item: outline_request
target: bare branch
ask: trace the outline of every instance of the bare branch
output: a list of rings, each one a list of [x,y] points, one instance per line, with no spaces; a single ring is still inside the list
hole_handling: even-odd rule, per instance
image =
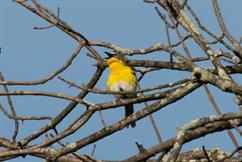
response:
[[[0,81],[0,85],[34,85],[43,84],[54,78],[54,77],[58,75],[65,70],[70,66],[72,62],[76,57],[79,53],[83,46],[84,45],[79,45],[77,49],[76,50],[65,64],[57,70],[47,77],[43,79],[35,81],[29,81],[31,82],[27,81],[20,82],[10,81]]]

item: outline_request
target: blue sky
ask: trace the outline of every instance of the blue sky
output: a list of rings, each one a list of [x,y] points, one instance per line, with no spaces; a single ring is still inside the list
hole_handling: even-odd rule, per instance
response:
[[[55,27],[47,30],[34,30],[33,26],[46,26],[48,23],[16,3],[6,0],[0,0],[0,45],[2,52],[0,55],[0,69],[4,74],[6,80],[23,81],[30,81],[40,79],[50,74],[66,62],[77,46],[77,42]],[[163,24],[154,9],[154,5],[145,3],[141,0],[102,0],[55,0],[51,1],[41,0],[42,4],[53,11],[57,10],[58,5],[61,12],[60,17],[64,20],[73,28],[84,35],[88,39],[112,42],[123,47],[135,49],[148,47],[158,42],[167,44],[165,29]],[[216,114],[215,113],[202,87],[180,101],[168,106],[164,109],[155,113],[154,116],[159,128],[161,135],[164,140],[176,135],[176,126],[184,124],[193,119],[209,115]],[[134,141],[142,142],[144,146],[148,148],[158,143],[150,124],[148,118],[138,121],[136,129],[125,129],[124,131],[116,133],[100,141],[96,142],[97,147],[94,157],[98,159],[105,159],[114,160],[126,158],[138,152]],[[13,98],[16,111],[19,116],[26,116],[43,115],[54,116],[64,108],[68,101],[43,97],[17,96]],[[78,84],[85,83],[89,80],[95,70],[95,61],[85,55],[87,51],[83,50],[69,69],[64,72],[61,76]],[[242,1],[238,0],[219,0],[220,6],[225,21],[228,28],[237,40],[242,34]],[[232,151],[234,147],[228,136],[224,131],[219,133],[213,134],[184,145],[183,151],[189,150],[204,145],[208,148],[214,148],[217,144],[227,151]],[[189,3],[197,13],[203,23],[212,31],[217,34],[221,33],[215,17],[209,0],[194,0]],[[164,70],[159,71],[146,76],[140,83],[142,87],[146,87],[169,82],[189,76],[189,73]],[[28,87],[29,86],[12,86],[8,88],[11,90],[40,90],[60,92],[73,96],[79,92],[74,88],[70,88],[58,79],[54,79],[45,85]],[[222,112],[228,112],[239,111],[233,101],[233,96],[222,92],[217,88],[209,86]],[[96,113],[90,120],[88,124],[71,136],[64,140],[64,142],[77,140],[93,132],[102,128],[98,115]],[[39,122],[35,121],[27,121],[20,123],[21,131],[17,138],[20,140],[29,134],[39,129],[46,121]],[[0,113],[0,124],[5,126],[0,127],[0,136],[7,137],[12,135],[14,128],[13,122],[9,120]],[[122,118],[124,113],[122,108],[118,109],[103,111],[105,121],[110,124]],[[67,119],[64,120],[62,126],[57,128],[60,132],[63,129],[83,112],[84,106],[77,106]],[[104,102],[114,98],[108,95],[88,95],[87,99],[93,102]],[[203,56],[200,49],[192,43],[189,43],[189,48],[193,56]],[[106,88],[105,82],[108,74],[108,70],[106,70],[96,87],[101,88]],[[44,161],[28,156],[24,159],[20,158],[9,160],[15,162],[27,161],[36,162]],[[164,53],[161,54],[157,53],[144,57],[151,59],[167,59]],[[81,153],[91,154],[93,144],[92,144],[80,150]],[[6,99],[1,96],[1,102],[7,107]],[[136,105],[137,111],[145,105]],[[44,140],[40,138],[33,143]],[[101,52],[105,49],[97,48]],[[241,80],[241,75],[236,78]],[[176,37],[173,43],[177,41]]]

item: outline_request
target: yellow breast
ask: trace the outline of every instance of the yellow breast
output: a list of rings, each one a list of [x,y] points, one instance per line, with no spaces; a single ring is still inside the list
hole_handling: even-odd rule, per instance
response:
[[[135,91],[137,87],[137,79],[132,68],[126,65],[121,61],[116,59],[115,61],[111,60],[109,64],[110,72],[107,82],[107,86],[110,90],[115,91],[120,91],[121,88],[124,91]]]

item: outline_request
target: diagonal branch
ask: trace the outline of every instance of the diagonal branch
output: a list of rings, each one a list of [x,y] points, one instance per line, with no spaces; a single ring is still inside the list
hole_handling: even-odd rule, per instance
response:
[[[148,106],[141,110],[134,113],[125,119],[122,120],[112,125],[102,129],[99,131],[86,137],[85,138],[70,144],[70,145],[74,147],[70,147],[68,146],[61,149],[59,155],[55,158],[57,158],[68,153],[75,151],[87,145],[107,136],[116,132],[120,130],[128,125],[133,122],[141,119],[152,113],[157,111],[166,106],[172,103],[177,101],[190,93],[194,90],[201,86],[201,84],[197,83],[187,83],[189,84],[185,84],[179,88],[172,92],[167,94],[167,95],[168,96],[153,104]]]
[[[0,85],[34,85],[43,84],[54,78],[54,77],[58,75],[69,67],[72,63],[72,62],[76,57],[79,53],[83,46],[84,45],[79,44],[79,45],[72,55],[67,61],[64,65],[45,78],[41,79],[42,80],[32,81],[24,81],[20,82],[12,81],[0,81]]]
[[[234,46],[238,51],[239,54],[238,55],[239,58],[242,59],[242,49],[239,44],[229,32],[227,29],[227,28],[224,22],[223,18],[221,14],[217,0],[212,0],[212,2],[214,10],[216,16],[220,27],[223,33]]]
[[[233,126],[236,122],[237,127],[242,125],[242,113],[229,113],[221,116],[221,115],[216,116],[216,118],[220,118],[219,120],[213,123],[207,122],[204,126],[200,127],[197,128],[187,132],[185,136],[184,135],[184,139],[183,143],[186,143],[198,138],[202,137],[208,134],[224,130],[233,128]],[[173,138],[167,140],[146,150],[145,152],[137,154],[122,161],[123,162],[131,162],[129,161],[135,162],[143,160],[141,159],[149,158],[155,155],[160,152],[162,152],[168,150],[172,148],[176,141],[177,137],[173,137]],[[230,119],[236,119],[233,124]],[[214,116],[209,117],[212,119]]]
[[[78,103],[79,102],[72,101],[66,106],[62,112],[61,112],[47,124],[42,127],[42,128],[30,135],[24,138],[20,143],[24,146],[28,144],[31,141],[37,138],[42,135],[46,132],[51,129],[54,129],[58,123],[59,124],[75,107],[76,107]],[[102,74],[103,73],[103,69],[97,68],[97,69],[91,80],[89,81],[87,85],[89,88],[94,87],[97,82]],[[80,92],[76,97],[80,99],[84,98],[88,93],[88,91],[84,90]]]

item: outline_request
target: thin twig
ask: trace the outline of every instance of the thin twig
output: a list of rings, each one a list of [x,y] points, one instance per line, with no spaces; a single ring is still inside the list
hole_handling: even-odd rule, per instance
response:
[[[93,157],[96,150],[96,144],[94,144],[93,147],[91,154],[92,158]]]
[[[236,54],[237,52],[228,44],[222,39],[218,39],[220,38],[218,37],[212,32],[203,25],[198,17],[191,7],[187,4],[186,6],[188,10],[194,18],[196,22],[200,29],[201,29],[216,40],[217,40],[229,50],[235,53]]]
[[[209,157],[206,150],[204,145],[203,144],[202,149],[203,151],[207,160],[209,161],[207,162],[212,162]]]
[[[75,97],[70,96],[60,93],[49,92],[43,91],[13,91],[11,92],[0,92],[0,96],[4,96],[19,95],[17,96],[26,95],[41,96],[45,96],[57,98],[64,99],[77,102],[83,104],[87,106],[95,106],[95,104],[90,102],[86,100]]]
[[[219,162],[223,162],[227,159],[228,159],[233,156],[233,155],[241,150],[242,150],[242,146],[237,147],[234,151],[233,151],[230,153],[231,154],[217,161]]]
[[[69,67],[72,63],[72,62],[76,57],[79,53],[83,46],[79,44],[77,48],[69,59],[68,59],[64,65],[45,78],[44,78],[40,80],[34,81],[24,81],[20,82],[12,81],[0,81],[0,85],[34,85],[43,84],[49,81],[54,78],[54,77],[58,75]]]
[[[223,33],[234,46],[237,50],[238,51],[237,55],[241,60],[242,58],[242,49],[239,44],[236,40],[229,32],[227,29],[226,25],[225,24],[222,16],[220,10],[217,0],[212,0],[213,8],[214,8],[214,12],[216,16],[220,27]]]
[[[93,93],[104,94],[113,94],[111,95],[118,94],[130,94],[128,93],[132,94],[134,93],[133,91],[131,92],[114,92],[109,90],[105,90],[97,88],[88,88],[86,85],[82,84],[81,86],[76,84],[76,83],[69,81],[60,76],[57,78],[59,79],[71,86],[75,87],[79,89],[86,90]],[[187,79],[182,79],[175,82],[171,82],[166,84],[157,85],[152,87],[146,88],[141,89],[134,92],[137,93],[141,93],[150,91],[159,89],[170,88],[187,82],[191,81],[191,78],[185,78]]]
[[[48,116],[34,116],[30,117],[28,116],[24,116],[18,117],[20,116],[14,116],[8,113],[6,109],[5,109],[1,103],[0,101],[0,108],[1,110],[4,114],[5,115],[10,119],[25,121],[26,120],[51,120],[52,118]]]
[[[15,127],[14,132],[12,138],[13,141],[17,141],[16,140],[19,130],[19,124],[18,120],[16,120],[17,115],[16,114],[15,109],[13,105],[13,103],[10,96],[6,96],[7,98],[8,104],[12,114],[11,116],[13,116],[14,124],[15,122]],[[0,80],[3,81],[4,81],[4,77],[2,72],[0,70]],[[5,92],[7,92],[8,94],[9,90],[8,92],[8,87],[5,85],[3,85]],[[5,110],[5,109],[1,109],[4,110]],[[2,108],[2,106],[0,107]]]
[[[103,127],[106,127],[107,125],[104,120],[103,114],[101,110],[98,111],[98,112],[100,119],[100,120],[103,125]]]
[[[47,26],[39,27],[34,27],[35,30],[41,30],[48,29],[55,26],[59,23],[60,9],[58,6],[57,11],[57,19],[56,24],[51,24]]]
[[[94,159],[93,156],[91,157],[87,155],[83,154],[85,155],[83,155],[77,152],[73,152],[72,155],[74,155],[76,158],[81,160],[85,162],[96,162],[98,161]],[[59,140],[59,141],[56,142],[61,146],[64,147],[67,145],[63,143]],[[49,135],[53,138],[56,137],[52,134]]]
[[[214,98],[207,85],[206,84],[202,86],[204,87],[206,94],[207,94],[210,101],[213,106],[213,107],[217,113],[217,114],[221,115],[222,114]],[[235,147],[238,148],[239,146],[239,144],[236,139],[231,130],[226,130]],[[239,153],[242,154],[242,152]]]
[[[171,40],[169,30],[169,25],[167,21],[166,16],[161,13],[157,7],[155,7],[155,9],[158,14],[163,21],[165,25],[166,29],[166,33],[168,44],[169,46],[174,47],[179,45],[180,43],[179,41],[176,45],[175,43],[175,46],[171,46]],[[170,57],[170,62],[173,62],[173,58],[171,54]]]

